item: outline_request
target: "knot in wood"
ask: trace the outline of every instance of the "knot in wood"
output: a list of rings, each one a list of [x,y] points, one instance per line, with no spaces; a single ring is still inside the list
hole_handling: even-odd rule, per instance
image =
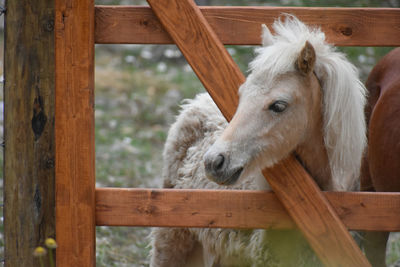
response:
[[[345,26],[343,26],[339,28],[340,33],[343,35],[347,36],[351,36],[352,34],[352,28]]]
[[[45,31],[50,32],[52,32],[54,29],[54,20],[52,19],[47,20],[44,24],[44,27]]]
[[[40,96],[36,98],[35,98],[33,106],[33,116],[31,122],[32,129],[34,133],[35,139],[37,141],[43,132],[47,121],[47,118],[43,110],[43,101],[41,97]]]

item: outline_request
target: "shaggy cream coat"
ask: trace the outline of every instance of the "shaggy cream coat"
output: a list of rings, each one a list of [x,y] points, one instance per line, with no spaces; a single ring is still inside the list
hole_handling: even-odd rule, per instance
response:
[[[155,228],[152,232],[152,254],[150,266],[234,266],[320,266],[319,262],[300,233],[296,231],[248,230],[213,229],[183,229]],[[246,179],[237,184],[230,186],[220,186],[206,178],[203,164],[199,164],[202,160],[204,154],[220,135],[227,125],[226,120],[208,94],[199,94],[194,100],[188,100],[177,119],[170,129],[164,151],[164,162],[163,175],[165,188],[175,188],[186,189],[190,188],[205,189],[247,189],[251,190],[270,189],[261,173],[260,169],[250,170],[245,170]],[[197,254],[195,257],[190,254]]]

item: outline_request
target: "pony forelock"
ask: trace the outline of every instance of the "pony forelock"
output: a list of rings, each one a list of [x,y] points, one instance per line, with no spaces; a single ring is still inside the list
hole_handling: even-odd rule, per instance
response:
[[[361,160],[366,144],[366,125],[364,115],[364,107],[366,100],[366,89],[359,79],[358,70],[346,59],[345,55],[338,51],[331,45],[326,43],[324,34],[318,27],[309,27],[292,15],[285,15],[284,17],[276,20],[272,26],[275,33],[273,37],[273,44],[256,49],[257,56],[250,64],[250,71],[265,74],[272,78],[278,75],[295,70],[295,62],[306,41],[313,45],[316,55],[316,60],[314,71],[321,83],[323,95],[324,138],[333,180],[339,183],[337,188],[346,189],[359,175]]]

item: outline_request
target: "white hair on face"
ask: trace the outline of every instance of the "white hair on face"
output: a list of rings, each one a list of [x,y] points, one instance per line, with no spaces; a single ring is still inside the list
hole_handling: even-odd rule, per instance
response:
[[[323,101],[324,139],[327,151],[333,179],[338,190],[344,190],[350,186],[359,175],[362,157],[366,144],[366,125],[364,117],[364,105],[366,101],[366,89],[359,79],[357,69],[346,59],[345,55],[339,52],[325,41],[325,34],[318,28],[308,27],[294,16],[286,15],[284,19],[276,20],[272,26],[275,33],[272,38],[265,28],[264,33],[271,45],[256,49],[258,55],[250,64],[250,69],[254,74],[263,73],[268,75],[271,79],[281,74],[295,70],[295,62],[306,41],[313,45],[316,55],[315,72],[322,85]]]

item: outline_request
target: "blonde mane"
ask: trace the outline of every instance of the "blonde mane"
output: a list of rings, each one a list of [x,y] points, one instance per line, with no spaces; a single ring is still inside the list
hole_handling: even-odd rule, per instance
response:
[[[324,139],[328,155],[330,167],[332,172],[332,178],[343,191],[353,180],[359,176],[362,155],[366,144],[366,125],[364,117],[364,106],[366,99],[366,89],[360,81],[357,69],[347,60],[345,55],[337,51],[333,46],[326,43],[324,33],[318,28],[309,27],[293,16],[287,15],[282,19],[276,20],[272,27],[276,35],[271,35],[267,29],[263,37],[265,46],[257,49],[258,56],[250,63],[250,71],[257,73],[267,73],[271,78],[283,73],[295,70],[295,61],[306,41],[310,42],[316,51],[316,62],[314,71],[321,83],[323,96]]]

